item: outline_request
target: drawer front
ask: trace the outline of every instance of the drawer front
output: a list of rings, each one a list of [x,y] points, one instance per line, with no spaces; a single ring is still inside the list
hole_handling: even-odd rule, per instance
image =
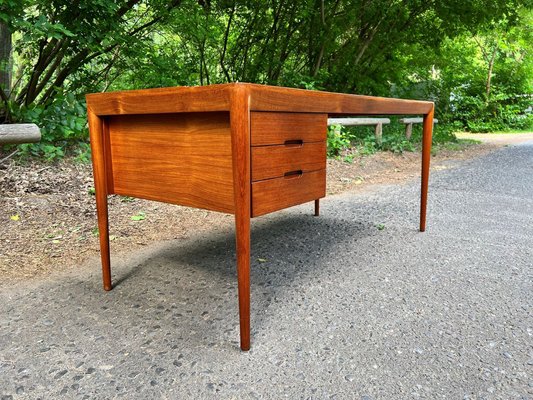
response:
[[[327,114],[295,113],[273,112],[251,112],[251,142],[252,146],[283,144],[287,142],[315,142],[326,141],[327,127]]]
[[[307,172],[314,171],[326,168],[326,142],[316,142],[314,143],[304,143],[296,145],[283,145],[252,147],[252,181],[281,177],[290,172],[298,171]]]
[[[278,178],[265,180],[256,182],[252,182],[252,216],[254,217],[324,197],[326,188],[326,174],[325,170],[319,170],[305,173]]]

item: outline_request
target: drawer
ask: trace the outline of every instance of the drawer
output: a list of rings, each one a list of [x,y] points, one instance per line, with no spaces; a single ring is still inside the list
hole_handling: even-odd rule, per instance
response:
[[[283,145],[252,147],[251,154],[252,181],[256,181],[270,178],[283,177],[285,173],[298,170],[305,172],[315,171],[326,168],[326,142],[315,142],[313,143],[306,143]]]
[[[254,217],[317,199],[325,196],[326,182],[326,170],[322,170],[310,172],[278,178],[252,182],[252,216]]]
[[[326,141],[327,127],[327,114],[297,113],[271,112],[251,112],[251,142],[252,146],[281,144],[292,141],[311,142],[315,142]]]

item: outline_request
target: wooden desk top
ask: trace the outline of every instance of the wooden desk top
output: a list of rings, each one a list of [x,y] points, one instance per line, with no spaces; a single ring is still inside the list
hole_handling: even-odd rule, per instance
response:
[[[232,83],[206,86],[161,88],[110,92],[106,93],[88,94],[87,99],[89,110],[99,116],[133,114],[153,114],[191,112],[229,111],[235,95],[247,95],[251,111],[271,111],[325,113],[332,115],[358,115],[381,114],[395,115],[412,114],[428,114],[433,108],[433,103],[427,101],[407,100],[318,91],[270,86],[246,83]]]

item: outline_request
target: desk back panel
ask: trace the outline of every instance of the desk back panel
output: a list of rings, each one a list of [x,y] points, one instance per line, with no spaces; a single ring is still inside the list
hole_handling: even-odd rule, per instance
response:
[[[106,122],[106,158],[112,173],[108,178],[109,193],[113,193],[217,211],[233,213],[234,209],[231,140],[229,112],[212,112],[210,113],[193,113],[108,116]]]

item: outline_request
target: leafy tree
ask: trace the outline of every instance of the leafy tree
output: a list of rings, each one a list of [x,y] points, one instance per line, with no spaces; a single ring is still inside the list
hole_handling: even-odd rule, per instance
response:
[[[78,127],[80,121],[67,117],[84,109],[82,95],[87,92],[178,85],[190,85],[242,81],[364,94],[434,99],[438,102],[437,111],[442,121],[457,122],[469,129],[489,129],[528,122],[518,117],[531,91],[531,18],[532,0],[316,0],[285,1],[278,0],[0,0],[0,36],[7,29],[13,33],[13,87],[7,88],[6,72],[11,72],[4,52],[0,52],[0,72],[4,68],[3,81],[0,73],[1,97],[0,121],[37,120],[43,128],[44,144],[64,148],[68,141],[85,137],[85,130],[75,133],[59,129],[67,124]],[[497,125],[480,127],[491,118],[500,120]]]
[[[76,75],[93,66],[92,62],[104,55],[111,54],[135,42],[144,40],[147,31],[154,25],[165,21],[180,4],[179,0],[0,0],[0,19],[15,35],[14,49],[17,67],[14,82],[9,99],[3,98],[5,106],[10,100],[14,105],[27,107],[34,103],[47,104],[58,94],[61,88],[75,91],[80,82]],[[107,63],[99,73],[105,71],[114,60],[110,58]]]

